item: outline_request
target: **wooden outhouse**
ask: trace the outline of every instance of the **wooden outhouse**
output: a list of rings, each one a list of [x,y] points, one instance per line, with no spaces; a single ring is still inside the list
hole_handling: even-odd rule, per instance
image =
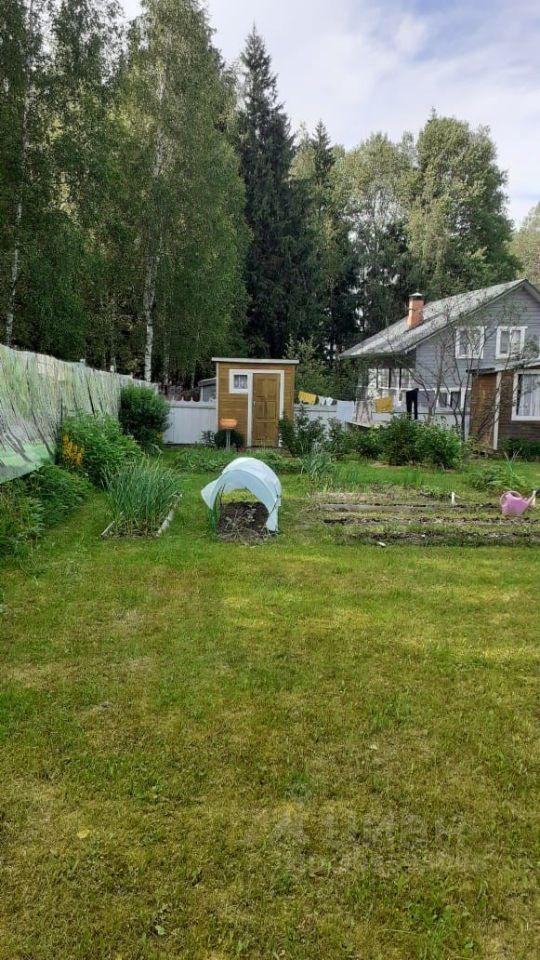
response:
[[[296,360],[254,360],[231,358],[212,358],[216,364],[218,427],[225,421],[236,420],[237,429],[243,436],[248,447],[277,447],[279,442],[279,420],[284,417],[294,419],[295,382]]]

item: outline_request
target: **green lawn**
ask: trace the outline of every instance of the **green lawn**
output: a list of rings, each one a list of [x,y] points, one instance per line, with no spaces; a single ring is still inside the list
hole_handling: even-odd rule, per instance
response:
[[[223,960],[235,957],[296,960],[457,960],[461,958],[527,960],[539,954],[534,929],[538,823],[538,731],[535,727],[540,601],[540,552],[534,548],[390,548],[346,544],[303,520],[304,480],[286,477],[281,537],[254,548],[215,541],[197,493],[208,477],[188,477],[183,504],[168,534],[161,541],[100,541],[106,511],[98,494],[67,525],[53,531],[22,567],[3,568],[0,625],[3,686],[0,702],[0,959],[5,960]],[[458,476],[433,473],[420,478],[448,490],[463,484]],[[399,480],[403,473],[366,467],[366,479]],[[526,467],[533,482],[539,465]]]

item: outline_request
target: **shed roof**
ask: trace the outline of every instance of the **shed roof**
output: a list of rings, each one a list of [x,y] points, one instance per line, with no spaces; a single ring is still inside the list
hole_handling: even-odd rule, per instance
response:
[[[262,359],[250,358],[212,357],[212,362],[219,363],[237,363],[257,365],[264,364],[296,365],[300,364],[298,360],[282,359],[270,359],[266,358]]]
[[[408,353],[422,342],[449,324],[465,317],[514,290],[523,287],[540,302],[540,292],[526,278],[459,294],[428,303],[424,307],[422,324],[409,329],[407,316],[342,353],[339,358],[383,356]]]

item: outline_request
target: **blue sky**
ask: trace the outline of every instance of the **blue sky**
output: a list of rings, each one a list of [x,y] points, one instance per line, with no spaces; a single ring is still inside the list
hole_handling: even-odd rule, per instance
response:
[[[254,21],[266,40],[279,76],[280,93],[295,126],[305,123],[311,129],[321,117],[335,140],[350,148],[374,131],[381,130],[396,138],[405,130],[418,131],[433,107],[439,112],[489,126],[498,148],[500,165],[509,173],[509,209],[517,222],[540,198],[540,0],[365,0],[206,0],[216,33],[216,41],[227,60],[235,60]],[[123,0],[128,16],[138,11],[138,0]]]

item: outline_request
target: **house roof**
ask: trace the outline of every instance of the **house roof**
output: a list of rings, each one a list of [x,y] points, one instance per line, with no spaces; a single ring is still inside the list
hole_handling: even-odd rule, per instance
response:
[[[512,360],[508,360],[503,363],[498,364],[485,368],[469,371],[481,375],[517,370],[532,369],[536,370],[536,368],[540,369],[540,355],[532,358],[526,359],[522,357],[517,357]]]
[[[342,353],[339,358],[349,358],[405,354],[449,324],[471,314],[495,300],[520,287],[524,287],[540,302],[540,292],[525,279],[518,280],[456,295],[428,303],[424,306],[422,323],[415,327],[409,329],[407,316]]]

